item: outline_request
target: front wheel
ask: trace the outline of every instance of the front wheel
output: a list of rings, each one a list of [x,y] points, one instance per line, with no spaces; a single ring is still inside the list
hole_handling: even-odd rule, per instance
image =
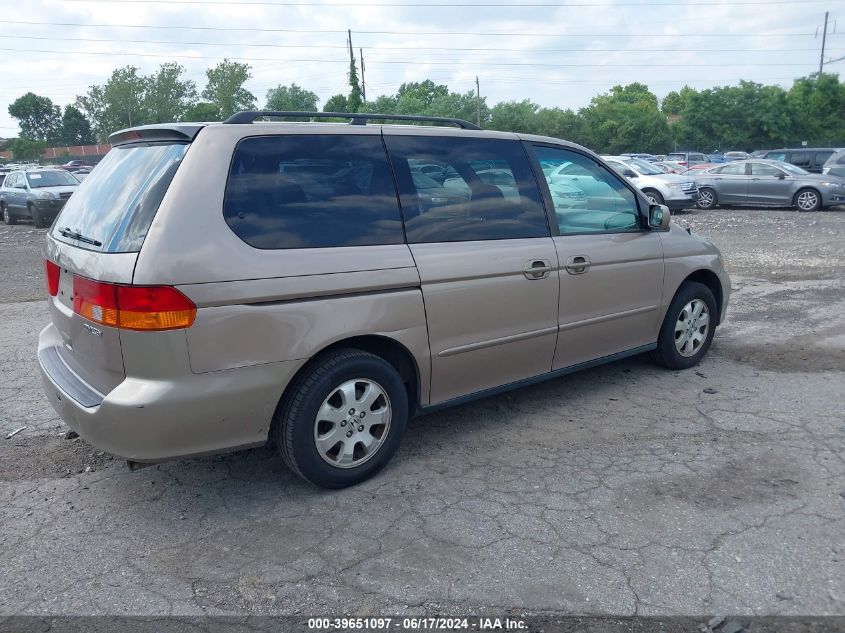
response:
[[[716,193],[712,188],[706,187],[699,188],[697,205],[699,208],[707,210],[712,209],[717,205],[718,201]]]
[[[717,305],[712,291],[706,286],[697,282],[687,282],[681,286],[672,301],[667,312],[659,334],[657,347],[652,354],[653,359],[659,364],[671,369],[686,369],[699,363],[711,345],[717,318]]]
[[[28,205],[28,209],[29,213],[32,218],[35,228],[46,228],[50,226],[50,223],[46,221],[42,214],[40,210],[32,205]]]
[[[821,197],[818,192],[812,189],[802,189],[796,194],[795,201],[795,205],[799,211],[806,212],[818,211],[821,207]]]
[[[665,203],[664,198],[661,193],[653,189],[644,189],[643,192],[652,204],[657,204],[661,205]]]
[[[378,356],[355,349],[333,351],[320,358],[292,386],[276,414],[273,425],[276,444],[285,463],[296,473],[318,486],[335,489],[350,486],[370,478],[385,466],[397,449],[408,418],[407,392],[401,378],[393,366]]]

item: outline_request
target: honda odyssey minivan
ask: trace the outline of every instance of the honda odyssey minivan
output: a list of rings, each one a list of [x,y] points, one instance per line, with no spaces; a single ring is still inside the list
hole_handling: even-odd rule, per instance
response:
[[[182,123],[136,127],[111,135],[112,150],[69,200],[47,235],[43,264],[52,322],[40,334],[38,357],[46,395],[65,422],[87,441],[136,465],[272,443],[292,470],[319,486],[338,488],[358,483],[379,471],[396,451],[409,417],[644,352],[666,367],[683,370],[702,360],[725,313],[731,286],[718,248],[671,222],[668,208],[653,203],[588,149],[553,138],[482,130],[462,120],[390,115],[315,113],[311,117],[349,118],[350,123],[279,122],[291,113],[242,112],[218,124]],[[550,165],[575,164],[598,186],[558,190],[546,180]],[[411,119],[428,125],[371,124]]]

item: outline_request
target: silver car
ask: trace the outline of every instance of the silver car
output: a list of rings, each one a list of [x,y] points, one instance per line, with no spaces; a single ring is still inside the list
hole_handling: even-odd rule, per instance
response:
[[[45,273],[51,322],[40,334],[38,358],[46,395],[64,421],[90,443],[138,464],[272,443],[292,470],[318,485],[336,489],[370,478],[392,458],[409,417],[644,352],[669,369],[687,369],[702,360],[725,313],[731,284],[716,246],[670,222],[670,210],[654,203],[589,150],[554,138],[480,130],[466,121],[420,118],[459,127],[368,124],[400,115],[347,115],[355,124],[257,122],[267,113],[243,112],[220,124],[165,124],[124,130],[109,137],[113,147],[65,206],[45,240]],[[543,168],[574,164],[602,187],[589,192],[551,182]],[[436,165],[450,186],[444,186],[415,168]]]
[[[845,204],[845,179],[835,176],[810,173],[801,168],[786,162],[760,159],[751,159],[723,164],[693,175],[699,189],[698,208],[711,209],[720,204],[779,206],[790,206],[802,211],[815,211],[834,205]]]

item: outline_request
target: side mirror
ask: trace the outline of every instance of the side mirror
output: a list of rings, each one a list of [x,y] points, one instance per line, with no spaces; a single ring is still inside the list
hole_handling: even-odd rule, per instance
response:
[[[622,171],[623,175],[624,176],[630,178],[637,178],[638,174],[632,170],[628,169],[626,169]]]
[[[777,178],[781,180],[782,180],[786,178],[786,174],[782,172],[780,172],[777,174]]]
[[[668,230],[671,217],[670,209],[666,205],[653,204],[649,208],[649,213],[648,222],[650,228],[658,230]]]

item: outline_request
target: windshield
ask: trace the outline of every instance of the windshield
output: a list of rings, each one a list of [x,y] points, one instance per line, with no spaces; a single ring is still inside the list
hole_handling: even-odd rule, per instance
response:
[[[135,144],[113,148],[84,181],[65,206],[54,223],[51,234],[55,239],[90,249],[92,245],[79,243],[71,237],[63,236],[61,232],[68,230],[103,244],[95,250],[113,253],[139,251],[153,218],[187,148],[186,144]]]
[[[644,175],[662,175],[664,172],[650,163],[640,159],[633,158],[625,161],[630,166],[634,167],[639,172]]]
[[[30,188],[39,188],[59,186],[79,186],[79,181],[66,171],[60,170],[44,171],[27,173],[26,175]]]

